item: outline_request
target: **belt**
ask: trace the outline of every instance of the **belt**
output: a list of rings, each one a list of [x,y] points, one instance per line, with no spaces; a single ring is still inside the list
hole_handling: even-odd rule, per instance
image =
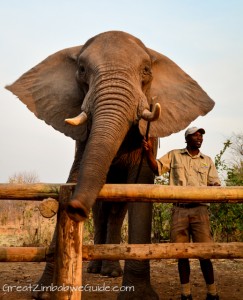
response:
[[[184,208],[193,208],[197,207],[201,205],[200,203],[174,203],[173,205],[177,207]]]

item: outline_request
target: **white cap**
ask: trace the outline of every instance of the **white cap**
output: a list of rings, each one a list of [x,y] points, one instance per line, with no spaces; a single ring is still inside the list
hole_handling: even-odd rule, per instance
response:
[[[205,130],[202,128],[195,127],[191,127],[187,129],[185,133],[185,137],[189,136],[187,135],[193,134],[198,131],[203,134],[205,134]]]

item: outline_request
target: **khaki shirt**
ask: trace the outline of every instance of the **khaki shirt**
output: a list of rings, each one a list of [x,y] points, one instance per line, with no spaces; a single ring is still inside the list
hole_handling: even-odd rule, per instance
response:
[[[172,150],[159,159],[157,160],[158,166],[158,172],[160,176],[164,173],[169,172],[169,184],[175,186],[205,186],[212,185],[216,182],[220,184],[220,182],[216,168],[211,158],[205,155],[200,152],[195,156],[191,156],[187,149]]]

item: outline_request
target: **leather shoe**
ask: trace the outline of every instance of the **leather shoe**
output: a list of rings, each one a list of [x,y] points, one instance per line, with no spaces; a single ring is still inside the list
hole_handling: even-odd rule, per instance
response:
[[[192,300],[192,295],[191,294],[187,295],[181,294],[181,300]]]
[[[207,295],[206,300],[219,300],[219,296],[216,294],[217,295],[213,295],[209,293],[207,293]]]

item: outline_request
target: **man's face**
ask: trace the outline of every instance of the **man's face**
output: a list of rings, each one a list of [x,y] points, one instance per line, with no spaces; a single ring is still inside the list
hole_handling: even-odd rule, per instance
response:
[[[187,136],[186,141],[188,146],[193,149],[197,149],[201,147],[203,141],[203,137],[202,133],[201,133],[198,131],[193,134]]]

